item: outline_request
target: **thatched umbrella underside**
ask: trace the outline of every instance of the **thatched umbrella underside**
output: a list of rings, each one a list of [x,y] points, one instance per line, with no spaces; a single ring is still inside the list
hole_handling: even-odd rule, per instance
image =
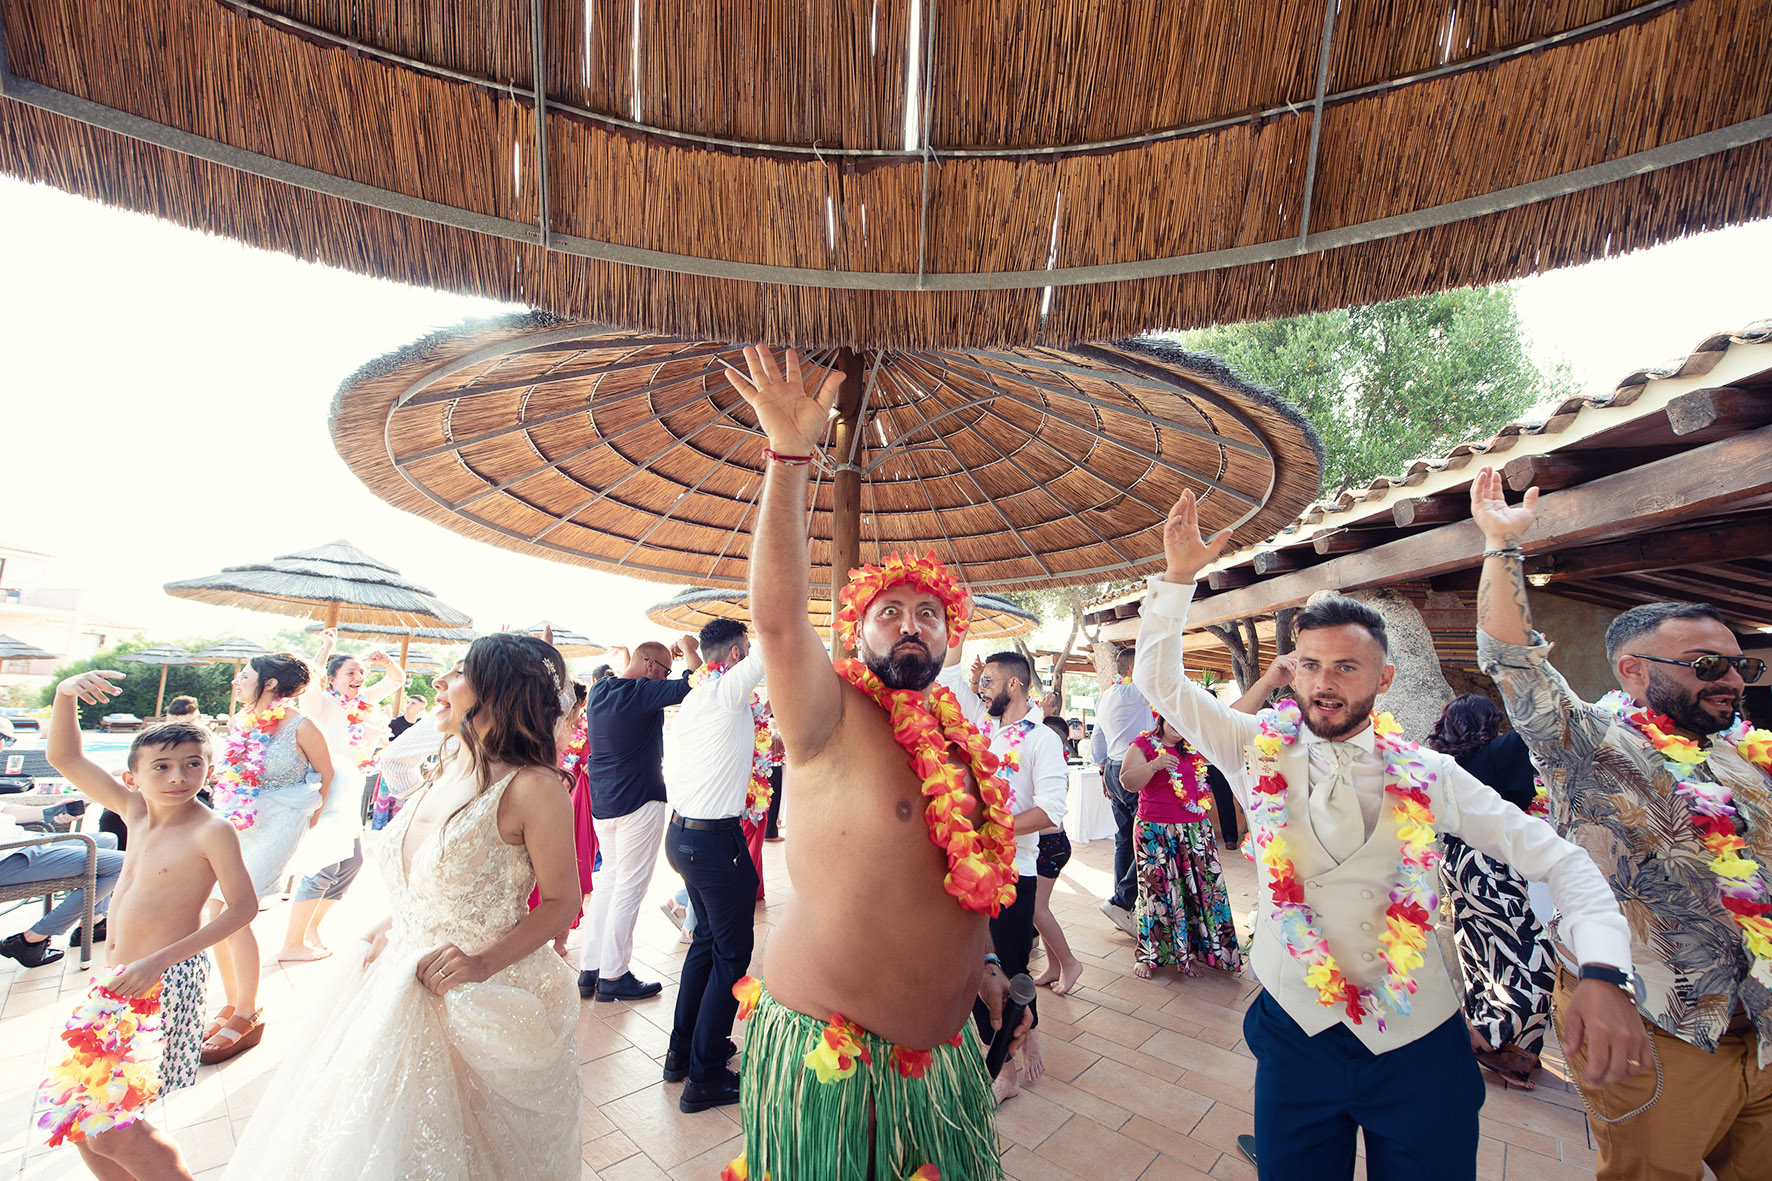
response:
[[[519,4],[458,0],[437,20],[413,20],[407,0],[0,2],[0,171],[345,269],[539,306],[570,317],[695,338],[857,347],[1060,344],[1219,321],[1269,317],[1509,279],[1772,213],[1772,0],[1559,0],[1517,5],[1394,4],[1379,0],[1028,5],[994,0],[944,10],[913,0],[790,9],[726,0],[703,4],[595,5],[556,0]]]
[[[341,540],[308,550],[273,558],[270,562],[226,568],[214,575],[164,584],[164,590],[173,596],[216,605],[321,619],[327,627],[348,624],[382,624],[408,629],[417,627],[458,628],[471,624],[470,618],[436,598],[429,590],[403,577],[397,571]]]
[[[811,496],[812,585],[830,586],[835,522],[847,521],[860,537],[840,568],[898,551],[936,552],[979,590],[1057,587],[1159,569],[1163,516],[1184,487],[1200,492],[1203,521],[1253,542],[1289,522],[1317,492],[1320,466],[1315,435],[1295,409],[1239,380],[1213,359],[1157,346],[1122,344],[1059,350],[895,351],[809,359],[854,366],[844,391],[854,448],[826,448],[845,472],[815,474]],[[468,536],[516,551],[647,579],[738,588],[744,586],[761,479],[763,436],[719,364],[744,360],[736,347],[640,337],[536,314],[464,325],[369,364],[342,385],[333,407],[333,439],[348,465],[381,498]]]
[[[702,588],[690,588],[648,609],[646,615],[649,620],[674,631],[694,632],[718,618],[732,619],[747,625],[752,623],[747,592]],[[1003,639],[1032,632],[1039,626],[1039,617],[998,596],[978,593],[974,598],[971,623],[966,635],[968,641]],[[828,600],[815,599],[808,604],[808,617],[820,635],[827,638],[830,634],[831,609]]]

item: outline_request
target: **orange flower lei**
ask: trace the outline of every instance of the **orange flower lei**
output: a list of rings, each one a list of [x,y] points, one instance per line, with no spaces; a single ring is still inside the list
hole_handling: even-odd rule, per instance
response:
[[[970,595],[934,555],[907,558],[895,553],[880,566],[866,566],[850,570],[850,581],[839,593],[841,605],[834,618],[834,627],[842,644],[853,651],[857,646],[856,641],[862,618],[874,598],[888,587],[907,583],[934,595],[943,602],[947,621],[949,647],[957,645],[969,626],[971,601]]]
[[[1304,984],[1315,989],[1322,1006],[1342,1005],[1355,1025],[1371,1014],[1380,1030],[1385,1029],[1385,1009],[1407,1016],[1417,987],[1412,972],[1425,962],[1425,951],[1438,901],[1436,868],[1440,861],[1431,802],[1425,788],[1437,777],[1414,753],[1418,746],[1401,738],[1401,728],[1388,713],[1372,716],[1376,748],[1387,761],[1387,792],[1400,846],[1396,880],[1389,893],[1385,933],[1379,937],[1380,955],[1388,971],[1372,988],[1362,988],[1345,976],[1329,947],[1297,877],[1283,834],[1287,816],[1287,781],[1276,769],[1280,749],[1295,742],[1302,719],[1298,704],[1288,699],[1261,713],[1261,731],[1246,749],[1249,765],[1257,779],[1249,811],[1252,833],[1266,869],[1274,919],[1289,953],[1305,965]]]
[[[966,909],[994,917],[1016,897],[1014,823],[1007,806],[1008,786],[997,773],[1000,763],[982,733],[966,719],[953,692],[939,685],[928,691],[887,689],[881,679],[858,660],[847,659],[836,662],[836,671],[890,714],[896,740],[909,754],[913,772],[922,779],[926,818],[932,841],[946,851],[949,869],[943,886]],[[965,772],[969,767],[977,786],[982,822],[976,829],[964,812],[971,798],[965,788]],[[948,762],[948,747],[957,747],[967,767]]]

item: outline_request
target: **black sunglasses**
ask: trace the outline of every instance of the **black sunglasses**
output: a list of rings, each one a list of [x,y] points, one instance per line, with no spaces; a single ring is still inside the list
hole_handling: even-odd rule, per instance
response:
[[[1728,656],[1717,654],[1709,654],[1690,661],[1683,661],[1640,654],[1630,654],[1638,658],[1663,663],[1690,667],[1699,681],[1708,682],[1720,680],[1732,666],[1746,682],[1756,682],[1765,671],[1766,663],[1763,659],[1741,656]]]

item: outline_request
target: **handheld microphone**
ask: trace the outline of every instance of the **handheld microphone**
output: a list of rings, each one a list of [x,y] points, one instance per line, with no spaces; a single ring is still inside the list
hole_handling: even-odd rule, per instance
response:
[[[1009,982],[1000,1025],[993,1037],[986,1056],[986,1068],[993,1079],[997,1076],[1007,1058],[1012,1040],[1027,1008],[1034,1000],[1037,994],[1033,979],[1027,973],[1017,973]]]

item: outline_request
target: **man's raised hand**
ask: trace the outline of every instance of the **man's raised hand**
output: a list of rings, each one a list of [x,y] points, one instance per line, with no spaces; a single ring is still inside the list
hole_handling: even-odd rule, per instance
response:
[[[839,370],[828,373],[814,394],[807,391],[798,353],[791,348],[784,353],[785,377],[766,348],[746,345],[744,352],[749,372],[748,380],[729,367],[727,373],[728,380],[755,412],[772,449],[783,455],[809,455],[815,452],[844,378]]]
[[[1167,565],[1164,576],[1165,582],[1176,584],[1191,583],[1197,578],[1200,570],[1219,556],[1230,538],[1231,529],[1227,527],[1207,539],[1200,532],[1196,499],[1192,491],[1184,491],[1171,510],[1165,524],[1163,538]]]
[[[1492,549],[1517,544],[1534,522],[1539,494],[1536,486],[1527,490],[1520,505],[1508,506],[1502,475],[1487,465],[1479,470],[1471,485],[1471,514]]]

